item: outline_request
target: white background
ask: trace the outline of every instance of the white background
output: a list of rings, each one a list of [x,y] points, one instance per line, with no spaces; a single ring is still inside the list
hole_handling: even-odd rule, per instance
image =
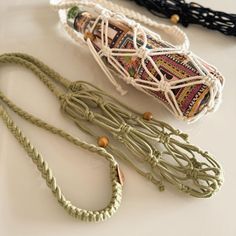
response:
[[[236,53],[236,38],[224,36],[223,34],[205,29],[200,26],[192,26],[184,29],[190,39],[192,50],[206,60],[217,66],[226,78],[226,85],[224,89],[223,102],[219,110],[194,124],[190,125],[177,121],[160,105],[150,98],[130,87],[128,95],[120,98],[86,48],[77,47],[66,35],[58,23],[57,14],[50,8],[47,0],[36,1],[28,0],[0,0],[0,53],[11,52],[22,52],[30,54],[40,59],[71,80],[84,80],[89,81],[118,97],[140,111],[152,111],[156,118],[166,121],[190,134],[191,141],[212,153],[222,165],[224,169],[225,182],[221,190],[212,199],[197,199],[178,192],[168,185],[165,192],[160,193],[157,188],[124,164],[120,164],[126,178],[124,189],[122,205],[116,214],[106,222],[98,223],[86,223],[76,220],[68,215],[57,203],[33,164],[14,138],[0,121],[0,236],[42,235],[46,236],[77,235],[163,235],[167,236],[178,235],[203,236],[207,235],[224,236],[236,236],[235,214],[236,210],[236,164],[235,149],[236,141],[235,137],[236,131],[236,67],[235,63]],[[65,141],[29,124],[11,113],[14,119],[44,156],[53,170],[65,194],[74,203],[82,208],[97,209],[105,206],[109,199],[110,195],[109,175],[106,163],[96,156],[73,146]],[[92,143],[90,138],[85,136],[60,114],[58,102],[48,89],[29,72],[16,66],[0,66],[0,89],[19,105],[34,114],[57,126],[67,130],[85,140]],[[214,9],[236,13],[236,4],[234,0],[216,1],[212,0],[206,1],[199,2]],[[118,2],[152,17],[158,21],[169,24],[169,21],[154,17],[145,10],[132,3],[123,0]]]

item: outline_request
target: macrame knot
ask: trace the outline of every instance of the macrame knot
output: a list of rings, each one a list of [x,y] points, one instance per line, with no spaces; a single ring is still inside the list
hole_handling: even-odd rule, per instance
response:
[[[126,83],[129,84],[133,85],[134,87],[136,84],[134,77],[128,76],[124,79],[126,79]]]
[[[180,189],[182,192],[189,193],[190,189],[188,186],[181,184],[180,187]]]
[[[180,4],[176,3],[177,5],[178,12],[175,14],[178,14],[180,16],[180,20],[183,26],[188,27],[189,23],[189,14],[188,16],[189,9],[189,4],[187,3],[184,2],[186,1],[180,1]]]
[[[200,164],[202,163],[198,162],[195,158],[193,158],[190,160],[194,168],[196,168],[200,169],[202,165]]]
[[[172,133],[175,135],[180,137],[186,141],[187,143],[188,139],[188,134],[186,134],[177,129]]]
[[[114,13],[109,10],[104,8],[103,10],[102,8],[101,16],[103,20],[106,20],[114,15]]]
[[[157,162],[159,162],[162,156],[162,152],[161,152],[156,149],[154,149],[153,152],[153,154],[152,154],[155,158]]]
[[[170,135],[167,133],[160,133],[159,136],[159,141],[163,144],[168,144],[170,141]]]
[[[61,103],[62,110],[64,110],[65,111],[68,104],[68,103],[73,95],[73,93],[68,92],[70,93],[61,94],[59,97],[59,99]]]
[[[104,11],[104,6],[103,8],[100,4],[96,3],[94,6],[95,11],[102,12],[103,9]]]
[[[105,102],[103,98],[101,97],[97,97],[96,102],[96,104],[100,106],[104,106],[105,104]]]
[[[140,28],[140,24],[133,20],[128,20],[127,22],[128,26],[130,26],[132,28],[136,28],[136,29]]]
[[[159,161],[160,157],[160,155],[161,155],[159,151],[155,150],[154,151],[151,155],[147,155],[144,160],[148,162],[150,164],[152,168],[156,168],[154,167],[158,166]],[[157,156],[156,153],[156,152],[158,152]]]
[[[198,178],[199,171],[197,169],[193,168],[186,170],[186,176],[189,176],[187,177],[197,180],[195,179],[199,179]]]
[[[62,102],[64,102],[67,98],[67,94],[69,93],[64,93],[66,94],[62,94],[59,96],[59,100]]]
[[[147,48],[143,47],[139,47],[137,50],[137,56],[143,59],[147,58],[148,54],[149,54],[149,50]]]
[[[84,116],[86,120],[91,122],[92,120],[93,122],[94,117],[94,113],[92,111],[88,110],[87,109],[84,113]]]
[[[209,11],[206,15],[205,21],[205,25],[208,26],[208,25],[212,25],[212,23],[214,23],[216,19],[216,15],[214,13],[210,12]]]
[[[75,82],[71,82],[69,86],[69,89],[74,92],[76,92],[82,90],[83,86],[80,82],[79,84],[79,81],[73,81]]]
[[[160,90],[161,91],[166,92],[170,90],[170,86],[169,82],[164,80],[160,80],[158,84],[158,86]]]
[[[206,158],[209,157],[209,152],[205,151],[206,152],[201,152],[201,155]]]
[[[212,76],[207,76],[205,77],[206,85],[210,88],[216,88],[218,85],[218,80],[217,80]]]
[[[132,127],[126,123],[122,123],[119,128],[119,134],[122,136],[129,134],[130,130],[131,132]]]
[[[107,46],[103,46],[101,49],[101,51],[104,53],[102,54],[108,58],[110,57],[112,53],[112,49],[111,48]]]

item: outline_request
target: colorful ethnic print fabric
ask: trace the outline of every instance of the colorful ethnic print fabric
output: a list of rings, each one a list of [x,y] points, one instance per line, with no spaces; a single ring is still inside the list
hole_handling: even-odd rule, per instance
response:
[[[197,69],[189,59],[187,55],[177,54],[169,54],[152,56],[152,58],[167,81],[180,80],[189,77],[200,75]],[[171,90],[175,96],[176,100],[183,115],[188,118],[197,115],[206,105],[210,96],[209,87],[203,84],[199,84]],[[109,48],[130,49],[134,49],[133,37],[133,33],[130,27],[123,23],[118,21],[111,20],[109,21],[108,40]],[[141,79],[145,81],[154,81],[146,72],[141,63],[141,59],[136,56],[116,56],[115,58],[120,64],[129,74],[134,79]],[[88,12],[84,12],[76,17],[74,26],[77,31],[83,33],[90,29],[94,23],[94,19]],[[94,38],[92,40],[94,48],[99,52],[101,48],[101,25],[99,20],[93,31]],[[146,48],[153,49],[160,47],[166,48],[171,46],[158,41],[150,35],[147,35],[148,42]],[[143,89],[147,93],[153,96],[170,107],[170,105],[162,91],[154,91],[147,89]],[[208,69],[212,75],[222,83],[223,83],[223,78],[221,74],[215,70],[215,68],[208,64],[202,62]],[[151,73],[160,81],[160,76],[149,60],[145,60],[146,66]],[[142,36],[137,35],[137,43],[140,47],[143,43]],[[106,58],[103,59],[109,64],[106,60]],[[110,68],[114,70],[116,68]]]

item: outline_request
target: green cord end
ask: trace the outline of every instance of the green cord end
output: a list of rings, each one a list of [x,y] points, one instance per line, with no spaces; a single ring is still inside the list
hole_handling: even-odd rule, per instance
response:
[[[68,25],[72,28],[74,28],[74,23],[75,19],[81,11],[78,6],[73,6],[75,7],[70,8],[67,14],[67,21]]]
[[[77,6],[73,6],[75,7],[70,8],[67,14],[67,19],[73,19],[77,16],[80,11],[79,7]]]

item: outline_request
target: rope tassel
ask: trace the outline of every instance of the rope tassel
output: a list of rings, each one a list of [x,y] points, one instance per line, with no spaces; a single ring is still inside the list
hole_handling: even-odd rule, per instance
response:
[[[83,81],[72,82],[66,79],[43,63],[36,59],[28,55],[20,53],[12,53],[0,55],[0,64],[6,63],[17,64],[30,70],[47,86],[60,101],[62,110],[66,116],[76,123],[79,129],[96,138],[99,138],[98,133],[103,133],[107,132],[110,134],[109,139],[105,139],[104,146],[98,151],[108,151],[128,164],[140,174],[159,187],[160,190],[164,190],[163,182],[166,181],[172,184],[178,189],[195,197],[203,198],[209,197],[221,187],[223,181],[222,170],[220,166],[210,154],[189,143],[187,135],[176,129],[164,122],[153,119],[151,113],[146,112],[143,115],[123,104],[116,99],[90,83]],[[0,92],[0,101],[20,116],[30,122],[53,133],[57,134],[65,138],[69,141],[88,149],[88,144],[81,144],[77,139],[73,139],[71,136],[26,112],[17,106]],[[119,170],[114,172],[117,176],[119,182],[122,183],[122,175]],[[95,132],[95,128],[100,130]]]

